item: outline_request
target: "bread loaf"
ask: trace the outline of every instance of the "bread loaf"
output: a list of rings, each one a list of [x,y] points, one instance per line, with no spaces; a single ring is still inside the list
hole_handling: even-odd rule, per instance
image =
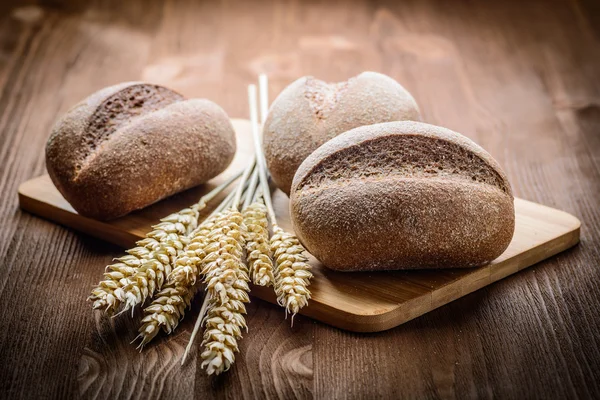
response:
[[[321,146],[302,163],[294,178],[291,194],[291,217],[295,231],[306,248],[326,266],[336,270],[353,271],[429,268],[474,267],[484,265],[497,257],[509,246],[514,230],[514,211],[512,191],[506,176],[496,161],[484,150],[466,137],[447,129],[419,122],[391,122],[361,127],[348,131]]]
[[[284,89],[272,104],[264,128],[264,150],[270,172],[275,184],[288,195],[295,172],[304,159],[318,147],[332,138],[346,131],[360,126],[383,122],[403,120],[421,120],[417,104],[409,92],[393,79],[385,75],[373,72],[365,72],[344,82],[328,84],[312,77],[304,77],[297,80]]]
[[[72,108],[55,124],[46,148],[47,169],[54,184],[76,211],[85,216],[103,220],[115,218],[144,207],[175,193],[207,181],[220,173],[229,165],[236,151],[235,133],[227,115],[219,106],[207,100],[185,100],[183,96],[162,86],[138,82],[129,82],[106,88],[95,93]]]

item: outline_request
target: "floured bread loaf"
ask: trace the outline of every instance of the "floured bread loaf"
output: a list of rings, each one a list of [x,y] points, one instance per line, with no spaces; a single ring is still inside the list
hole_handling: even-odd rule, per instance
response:
[[[365,72],[346,81],[330,84],[312,77],[304,77],[297,80],[284,89],[272,104],[264,128],[264,150],[270,172],[275,184],[288,195],[295,172],[305,158],[321,145],[332,138],[346,131],[360,126],[383,122],[405,120],[421,120],[419,108],[411,95],[395,80],[385,75],[373,72]]]
[[[391,122],[356,128],[340,135],[321,146],[302,163],[295,176],[291,192],[291,216],[295,231],[306,248],[327,267],[338,270],[381,270],[427,268],[475,267],[485,264],[499,256],[509,246],[514,230],[514,211],[512,190],[506,176],[496,161],[484,150],[466,137],[447,129],[419,122]]]
[[[183,96],[162,86],[138,82],[129,82],[106,88],[95,93],[72,108],[55,124],[46,148],[46,162],[48,171],[55,185],[76,211],[83,215],[103,220],[115,218],[144,207],[173,194],[207,181],[222,172],[230,163],[236,151],[235,133],[227,115],[218,105],[203,99],[185,100]]]

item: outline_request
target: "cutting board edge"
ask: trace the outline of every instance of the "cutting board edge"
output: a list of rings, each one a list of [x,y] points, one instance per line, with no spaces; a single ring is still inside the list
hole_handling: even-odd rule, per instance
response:
[[[309,307],[301,310],[300,314],[316,319],[331,326],[359,333],[375,333],[392,329],[465,296],[510,276],[522,270],[533,266],[575,246],[580,242],[580,229],[579,227],[550,241],[539,245],[525,252],[526,256],[547,245],[559,244],[549,254],[537,257],[528,265],[517,269],[496,279],[492,278],[492,266],[482,267],[488,271],[486,279],[476,280],[482,284],[478,283],[469,290],[463,291],[457,291],[457,295],[448,298],[436,305],[431,292],[412,299],[392,309],[376,314],[355,314],[334,308],[325,303],[321,303],[321,307],[325,306],[330,312],[315,312]],[[455,286],[460,284],[463,280],[457,280],[446,285],[437,290],[450,290]],[[336,320],[335,324],[321,316],[325,314],[332,316]],[[267,297],[259,294],[257,297],[269,302],[273,302]],[[425,303],[428,306],[414,307],[414,304]],[[506,260],[502,264],[511,262],[516,256]],[[345,318],[339,318],[339,314],[344,314]],[[429,297],[428,302],[422,300]]]
[[[28,196],[20,190],[22,185],[19,188],[18,196],[20,208],[42,218],[53,222],[78,232],[116,245],[121,247],[124,242],[134,244],[139,238],[134,234],[114,228],[114,229],[107,230],[104,226],[111,226],[95,220],[80,215],[56,206],[56,211],[51,215],[40,211],[46,203]],[[89,233],[80,226],[84,224],[90,226],[97,226],[93,233]],[[75,214],[78,218],[72,218]],[[63,221],[69,221],[67,224]]]

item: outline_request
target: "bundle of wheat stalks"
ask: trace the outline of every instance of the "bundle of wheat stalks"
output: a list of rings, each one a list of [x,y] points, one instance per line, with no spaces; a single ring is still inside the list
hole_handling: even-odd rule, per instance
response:
[[[256,285],[273,287],[280,305],[293,317],[311,298],[308,286],[312,277],[304,249],[296,237],[278,226],[272,204],[265,162],[260,139],[255,85],[249,87],[250,110],[256,154],[246,169],[201,198],[196,204],[161,220],[146,237],[113,264],[108,266],[103,279],[92,291],[90,298],[94,309],[100,309],[110,314],[121,313],[152,300],[143,310],[144,314],[138,336],[140,349],[154,338],[161,330],[168,335],[174,331],[201,286],[205,288],[204,301],[182,362],[187,355],[200,328],[204,327],[201,356],[203,360],[202,365],[209,375],[222,373],[230,368],[239,349],[238,343],[247,327],[244,316],[246,312],[245,303],[249,303],[250,279]],[[204,221],[200,223],[200,211],[223,190],[241,176],[236,187]],[[267,113],[267,82],[265,76],[260,76],[261,116],[263,124]]]

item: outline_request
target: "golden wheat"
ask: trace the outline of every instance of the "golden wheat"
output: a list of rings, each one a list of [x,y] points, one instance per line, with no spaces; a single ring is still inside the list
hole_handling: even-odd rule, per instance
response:
[[[207,375],[218,374],[229,369],[234,360],[234,353],[238,351],[237,340],[241,339],[241,330],[247,327],[243,315],[246,311],[243,303],[249,302],[249,279],[248,270],[242,259],[243,251],[246,235],[246,230],[241,213],[232,207],[221,215],[222,224],[209,235],[210,241],[206,248],[207,254],[203,263],[204,267],[202,271],[209,301],[206,317],[203,321],[206,327],[203,338],[202,367],[207,369]]]
[[[275,264],[275,275],[274,290],[276,294],[278,303],[285,308],[286,313],[292,313],[292,324],[294,315],[303,307],[307,305],[311,295],[308,289],[312,275],[307,258],[304,254],[305,250],[295,235],[284,231],[277,225],[276,218],[271,199],[267,175],[268,173],[261,142],[257,108],[256,85],[248,85],[248,94],[251,125],[259,173],[259,179],[269,219],[273,228],[273,235],[270,240],[270,246]],[[267,76],[262,74],[259,78],[261,93],[261,114],[263,125],[268,114],[267,87]]]
[[[139,330],[139,334],[136,339],[141,338],[141,342],[137,348],[141,348],[151,341],[158,333],[161,327],[163,331],[169,334],[177,327],[192,299],[196,291],[194,286],[180,285],[176,283],[167,283],[160,291],[155,294],[152,303],[144,309],[145,317],[141,320],[142,324]]]
[[[246,246],[246,259],[251,275],[254,284],[262,286],[268,286],[272,285],[274,280],[273,271],[273,265],[269,243],[269,237],[267,213],[266,206],[260,202],[256,201],[243,210],[244,223],[247,227]]]
[[[204,247],[209,243],[208,236],[215,227],[221,214],[217,214],[208,218],[190,237],[189,243],[184,252],[177,259],[175,263],[177,266],[173,271],[178,268],[185,278],[170,280],[164,285],[162,290],[156,293],[150,305],[144,309],[144,317],[136,339],[141,338],[140,348],[150,342],[157,334],[162,326],[163,331],[170,334],[178,325],[197,290],[196,284],[196,272],[192,272],[194,277],[186,276],[183,270],[187,268],[197,271],[197,267],[205,256]]]
[[[202,361],[202,368],[206,368],[207,375],[218,375],[223,372],[227,371],[235,360],[235,353],[239,351],[237,341],[242,338],[242,329],[248,329],[243,315],[246,311],[243,301],[232,299],[224,303],[217,299],[211,298],[209,302],[207,315],[204,321],[205,329],[202,344],[204,348],[201,354]]]
[[[155,295],[153,301],[144,311],[145,315],[137,338],[141,338],[140,347],[144,346],[154,338],[160,329],[169,334],[176,328],[190,302],[197,290],[195,283],[199,266],[204,265],[203,274],[209,274],[212,283],[207,283],[208,294],[224,292],[214,299],[216,301],[227,297],[232,302],[232,306],[240,306],[234,302],[249,301],[247,294],[248,287],[246,283],[245,297],[237,292],[240,288],[239,282],[228,285],[230,274],[222,273],[224,269],[230,268],[233,262],[241,260],[244,230],[241,214],[228,210],[213,216],[203,223],[190,237],[189,244],[176,260],[178,271],[173,270],[172,277],[162,290]],[[242,266],[241,279],[247,278],[247,271],[244,275]],[[226,278],[219,281],[220,275]]]
[[[274,287],[278,303],[286,309],[286,314],[291,313],[293,317],[302,307],[306,306],[311,295],[308,289],[312,275],[310,266],[307,258],[304,254],[305,249],[300,243],[296,236],[290,233],[286,232],[278,226],[273,225],[273,234],[270,243],[275,263],[275,283]]]
[[[191,208],[187,208],[163,218],[144,239],[137,242],[138,247],[128,250],[128,256],[116,259],[120,262],[106,267],[111,271],[105,273],[105,280],[101,281],[93,290],[89,298],[93,303],[93,309],[103,309],[109,313],[114,313],[124,302],[126,310],[144,301],[146,297],[162,286],[166,272],[170,272],[170,263],[180,250],[184,248],[186,241],[186,235],[196,228],[198,220],[199,211],[204,205],[204,201]]]
[[[200,273],[201,265],[204,258],[207,254],[206,246],[212,242],[211,237],[221,232],[224,224],[226,224],[226,219],[221,218],[223,211],[229,206],[236,194],[234,190],[221,203],[205,221],[195,230],[189,236],[189,242],[182,252],[179,253],[173,265],[173,269],[168,277],[168,281],[174,283],[178,283],[182,285],[194,285]]]
[[[169,283],[177,283],[183,285],[194,286],[199,275],[199,268],[203,260],[207,254],[205,248],[210,241],[209,238],[211,232],[216,226],[216,218],[212,217],[210,220],[202,224],[199,229],[192,234],[188,243],[183,252],[181,252],[175,260],[173,269],[168,277]]]
[[[169,266],[171,257],[181,249],[187,241],[186,236],[196,229],[198,223],[199,211],[205,208],[206,204],[214,198],[241,175],[243,171],[239,171],[205,195],[195,205],[163,218],[144,239],[136,243],[138,247],[128,250],[128,255],[117,259],[118,263],[107,266],[105,277],[93,290],[88,299],[92,301],[94,309],[103,309],[109,313],[114,313],[124,301],[130,307],[142,301],[150,294],[161,287],[164,280],[165,263]],[[141,271],[146,278],[143,288],[133,288]],[[162,272],[157,275],[153,269],[157,269]]]
[[[130,309],[143,302],[156,291],[161,289],[167,277],[171,271],[171,267],[177,256],[185,247],[189,240],[188,235],[197,227],[199,212],[193,209],[186,209],[161,220],[162,222],[154,226],[154,230],[148,234],[146,238],[139,242],[143,246],[154,249],[143,262],[135,274],[127,279],[128,283],[122,289],[125,294],[125,303],[122,311]]]
[[[118,308],[119,304],[126,297],[121,288],[127,284],[127,278],[135,274],[144,259],[151,250],[141,247],[137,247],[129,250],[127,255],[116,259],[117,263],[107,266],[104,275],[105,279],[102,281],[93,289],[89,298],[93,303],[93,309],[103,309],[109,313]]]

